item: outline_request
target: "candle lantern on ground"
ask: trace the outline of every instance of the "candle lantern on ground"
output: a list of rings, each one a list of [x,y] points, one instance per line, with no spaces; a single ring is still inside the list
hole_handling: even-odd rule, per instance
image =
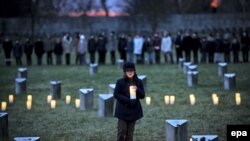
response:
[[[13,103],[14,101],[14,95],[10,94],[12,95],[9,95],[9,103]]]

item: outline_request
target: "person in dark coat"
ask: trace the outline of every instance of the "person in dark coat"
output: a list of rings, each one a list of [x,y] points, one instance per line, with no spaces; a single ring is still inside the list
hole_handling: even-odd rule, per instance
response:
[[[191,53],[192,39],[189,33],[190,32],[186,32],[184,37],[183,38],[182,42],[181,43],[181,47],[184,51],[185,55],[185,61],[191,61]]]
[[[247,32],[245,31],[244,30],[241,34],[240,41],[241,39],[241,46],[242,58],[243,62],[248,62],[249,60],[249,54],[250,42],[250,38]]]
[[[63,48],[61,39],[58,37],[57,36],[54,46],[54,53],[56,56],[56,63],[57,65],[61,65],[62,63]]]
[[[13,55],[16,61],[16,65],[19,66],[23,65],[22,64],[21,58],[22,58],[23,51],[22,46],[19,40],[16,40],[14,45],[13,48]]]
[[[177,32],[177,36],[176,36],[174,44],[175,44],[176,56],[176,62],[179,63],[179,59],[183,57],[182,48],[181,47],[182,37],[182,33],[183,32],[179,31]]]
[[[44,50],[44,45],[43,41],[39,38],[38,39],[35,43],[35,47],[34,45],[35,48],[34,48],[36,56],[37,56],[37,63],[38,65],[42,65],[42,58],[45,51]]]
[[[236,36],[236,34],[234,34],[232,35],[233,39],[232,37],[231,47],[233,54],[233,59],[234,63],[239,63],[239,57],[240,45],[239,41]]]
[[[92,64],[96,63],[95,59],[95,55],[97,50],[97,40],[95,36],[93,35],[91,35],[89,40],[88,41],[87,46],[90,59],[90,64]]]
[[[192,34],[191,51],[192,49],[193,55],[193,61],[196,65],[198,62],[198,51],[201,47],[201,43],[200,39],[197,34],[196,32]]]
[[[125,61],[124,62],[128,61],[127,60],[127,39],[123,33],[119,38],[118,41],[118,50],[120,55],[120,59]]]
[[[142,99],[145,97],[145,93],[142,81],[137,76],[134,63],[126,62],[123,67],[124,75],[124,77],[117,80],[115,89],[114,90],[114,96],[117,101],[116,104],[115,112],[114,116],[118,118],[117,135],[117,141],[133,141],[133,134],[135,126],[136,121],[143,117],[143,111],[140,103],[140,99]]]
[[[106,63],[106,54],[107,50],[106,46],[108,42],[108,41],[105,35],[104,36],[104,32],[103,32],[98,36],[97,43],[98,46],[97,47],[99,57],[98,55],[98,64],[102,64],[102,65]]]
[[[11,54],[13,47],[12,39],[11,41],[7,36],[3,42],[2,46],[4,51],[5,56],[5,60],[6,66],[10,66],[11,64]]]
[[[155,33],[153,38],[152,41],[154,43],[152,43],[154,47],[155,58],[155,62],[156,64],[160,64],[160,62],[161,58],[160,60],[161,47],[160,49],[161,45],[161,38],[158,33]]]
[[[33,44],[29,38],[26,38],[24,45],[24,53],[26,54],[26,58],[27,64],[28,65],[30,66],[32,63],[32,58],[33,48]]]

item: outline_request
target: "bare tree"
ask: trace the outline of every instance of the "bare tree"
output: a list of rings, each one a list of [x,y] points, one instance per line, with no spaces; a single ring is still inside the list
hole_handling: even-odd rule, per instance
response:
[[[109,15],[109,9],[106,2],[108,1],[106,0],[100,0],[101,4],[102,7],[105,12],[106,17],[110,16]]]
[[[174,3],[174,2],[170,0],[162,0],[159,2],[154,1],[156,0],[125,0],[126,5],[124,11],[130,15],[132,17],[139,17],[137,16],[145,17],[150,24],[151,25],[151,29],[154,33],[156,31],[159,25],[160,20],[166,17],[166,15],[174,12],[174,7],[173,9]]]

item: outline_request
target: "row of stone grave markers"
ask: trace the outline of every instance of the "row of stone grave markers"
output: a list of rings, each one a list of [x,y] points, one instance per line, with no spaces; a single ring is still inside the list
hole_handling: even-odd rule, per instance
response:
[[[90,76],[93,76],[98,73],[98,64],[94,63],[96,64],[90,64],[89,67],[89,72]],[[124,60],[120,59],[118,60],[117,61],[118,68],[121,68],[122,69],[124,64]]]
[[[179,68],[183,70],[184,74],[186,74],[187,78],[187,86],[189,87],[193,87],[198,85],[198,76],[199,72],[197,68],[197,65],[195,65],[191,62],[184,62],[186,61],[182,58],[179,58]],[[236,78],[235,80],[236,74],[234,73],[228,73],[227,70],[227,63],[225,63],[221,62],[223,63],[218,63],[218,74],[219,80],[222,77],[224,77],[224,89],[226,90],[230,90],[235,88],[236,86]]]

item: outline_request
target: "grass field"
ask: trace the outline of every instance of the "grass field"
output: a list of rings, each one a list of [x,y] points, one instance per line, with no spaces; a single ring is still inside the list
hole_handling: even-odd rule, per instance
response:
[[[8,94],[14,94],[15,99],[13,104],[8,104],[7,111],[9,115],[9,135],[10,141],[15,137],[20,136],[40,136],[42,141],[114,141],[116,137],[116,125],[117,119],[112,117],[102,118],[98,118],[98,94],[103,93],[108,93],[108,84],[117,82],[115,81],[122,76],[122,71],[116,66],[109,65],[103,66],[99,66],[98,73],[93,78],[89,74],[89,67],[73,65],[69,66],[64,65],[60,66],[36,66],[36,65],[28,67],[27,94],[33,94],[33,105],[30,111],[26,110],[25,101],[26,103],[26,95],[15,95],[15,79],[17,75],[17,68],[13,63],[11,67],[5,67],[3,60],[3,55],[1,52],[0,74],[0,101],[8,101]],[[186,78],[184,74],[177,64],[171,65],[162,64],[160,65],[137,65],[137,74],[143,74],[147,76],[147,91],[146,95],[152,98],[151,105],[146,105],[145,99],[141,101],[144,113],[144,117],[137,123],[134,135],[135,141],[161,141],[165,140],[165,119],[188,119],[188,133],[189,137],[195,134],[214,134],[219,136],[220,141],[226,141],[226,126],[229,124],[250,124],[250,118],[250,63],[228,64],[228,72],[236,72],[236,89],[232,90],[224,90],[223,83],[223,79],[219,79],[217,75],[217,64],[198,64],[199,76],[199,83],[197,87],[191,88],[187,87]],[[65,102],[65,95],[71,95],[72,100],[79,98],[79,88],[94,88],[94,110],[80,111],[75,108],[73,102],[68,105]],[[60,80],[62,84],[62,98],[58,100],[56,109],[52,110],[46,100],[50,90],[49,80]],[[164,95],[176,95],[176,103],[173,105],[164,105]],[[234,95],[237,91],[241,93],[242,103],[239,107],[235,105]],[[219,105],[214,106],[211,99],[211,93],[217,93],[220,98]],[[189,103],[189,94],[194,94],[196,98],[196,104],[192,106]]]

